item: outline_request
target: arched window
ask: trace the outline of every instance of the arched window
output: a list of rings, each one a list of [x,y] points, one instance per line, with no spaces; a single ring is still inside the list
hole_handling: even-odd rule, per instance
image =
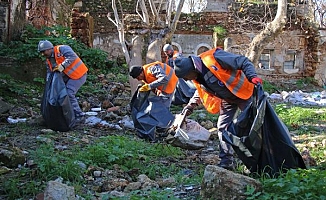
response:
[[[205,43],[202,43],[198,45],[197,46],[195,49],[194,53],[197,55],[198,55],[210,49],[211,49],[213,48],[209,45]]]

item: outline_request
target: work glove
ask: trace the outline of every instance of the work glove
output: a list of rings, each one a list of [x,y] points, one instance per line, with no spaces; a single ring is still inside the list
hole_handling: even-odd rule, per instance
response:
[[[189,103],[191,104],[187,104],[183,109],[181,113],[182,114],[186,114],[184,115],[188,116],[192,114],[194,109],[197,105],[196,103]]]
[[[262,84],[263,82],[261,78],[257,77],[255,77],[251,79],[251,82],[256,85],[259,84],[263,85]]]
[[[142,92],[146,92],[150,90],[151,90],[151,89],[150,85],[145,83],[144,85],[139,88],[139,91]]]
[[[54,67],[53,71],[57,71],[62,72],[65,68],[61,65],[63,64],[61,64],[57,65],[56,67]]]

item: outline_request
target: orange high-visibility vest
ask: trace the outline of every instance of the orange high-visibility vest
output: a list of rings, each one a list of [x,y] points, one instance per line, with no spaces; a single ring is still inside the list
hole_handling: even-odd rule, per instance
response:
[[[65,69],[63,72],[72,79],[78,79],[82,77],[88,70],[88,69],[86,66],[78,56],[77,57],[69,66],[65,67]],[[60,53],[59,49],[60,45],[54,47],[54,55],[57,65],[61,64],[65,59],[65,57]],[[51,71],[52,71],[52,65],[49,59],[47,59],[47,61]]]
[[[254,88],[254,84],[251,83],[246,77],[244,73],[240,70],[229,70],[223,69],[219,63],[218,63],[214,57],[214,52],[215,54],[216,49],[212,49],[205,52],[199,55],[201,58],[204,64],[219,80],[223,82],[226,87],[236,96],[242,99],[248,99],[252,96]],[[198,82],[194,81],[196,87],[199,95],[205,107],[209,112],[218,114],[221,100],[219,98],[203,89]]]
[[[159,86],[157,89],[158,89],[165,92],[165,93],[169,94],[173,93],[176,87],[178,81],[178,77],[176,76],[173,68],[166,64],[158,61],[151,63],[143,66],[143,69],[146,81],[144,82],[149,83],[153,82],[158,79],[153,75],[149,69],[151,66],[158,65],[164,70],[168,78],[168,82],[164,85]]]
[[[214,95],[206,91],[205,89],[201,88],[201,84],[194,80],[193,81],[195,86],[201,99],[202,103],[208,112],[215,114],[219,113],[220,109],[221,99]]]

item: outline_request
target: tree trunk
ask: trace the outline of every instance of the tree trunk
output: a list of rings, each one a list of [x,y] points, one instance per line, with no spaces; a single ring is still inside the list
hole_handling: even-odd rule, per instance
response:
[[[130,53],[130,61],[129,66],[138,65],[142,66],[142,54],[141,56],[143,45],[144,47],[144,36],[140,35],[137,35],[133,40],[133,45],[132,43],[133,48],[131,48]],[[131,91],[132,97],[137,87],[140,82],[136,79],[133,79],[130,75],[129,78],[129,82],[131,87]]]
[[[124,37],[124,33],[132,30],[125,30],[124,21],[120,19],[117,9],[115,0],[112,0],[112,8],[114,15],[114,19],[111,18],[111,13],[108,13],[108,19],[114,23],[117,27],[119,34],[119,39],[123,50],[125,54],[126,60],[129,67],[133,65],[142,65],[157,61],[161,61],[162,44],[171,39],[172,36],[175,31],[181,12],[183,5],[185,0],[179,0],[179,3],[173,19],[171,24],[170,16],[173,10],[169,9],[165,10],[166,25],[160,18],[162,14],[158,12],[161,11],[160,6],[157,6],[154,1],[150,0],[149,4],[151,12],[148,12],[146,5],[144,0],[138,1],[137,4],[136,12],[142,20],[143,23],[149,27],[142,30],[134,30],[136,35],[131,45],[127,45]],[[133,94],[139,82],[134,79],[129,78],[131,89]],[[144,42],[145,36],[147,34],[149,34],[150,41],[147,43]],[[166,1],[162,0],[161,3],[165,3],[171,6],[173,2]],[[143,59],[142,52],[146,52],[146,58]],[[155,22],[149,22],[150,16]],[[138,8],[140,8],[142,12],[138,12]],[[141,62],[145,59],[145,63]],[[151,16],[148,14],[151,13]]]
[[[268,24],[267,25],[264,30],[254,37],[254,38],[250,44],[247,52],[246,55],[253,63],[256,67],[258,64],[259,58],[264,48],[268,43],[276,38],[282,31],[286,23],[287,17],[286,12],[287,14],[287,0],[279,0],[278,3],[278,7],[276,16],[272,22]]]

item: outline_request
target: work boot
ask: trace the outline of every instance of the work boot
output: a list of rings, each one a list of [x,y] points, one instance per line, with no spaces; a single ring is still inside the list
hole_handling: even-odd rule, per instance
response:
[[[77,125],[84,124],[86,119],[85,120],[85,116],[83,115],[79,115],[81,116],[75,117],[75,124]]]
[[[216,166],[229,170],[230,171],[235,171],[236,168],[234,163],[232,162],[230,163],[220,163]]]

